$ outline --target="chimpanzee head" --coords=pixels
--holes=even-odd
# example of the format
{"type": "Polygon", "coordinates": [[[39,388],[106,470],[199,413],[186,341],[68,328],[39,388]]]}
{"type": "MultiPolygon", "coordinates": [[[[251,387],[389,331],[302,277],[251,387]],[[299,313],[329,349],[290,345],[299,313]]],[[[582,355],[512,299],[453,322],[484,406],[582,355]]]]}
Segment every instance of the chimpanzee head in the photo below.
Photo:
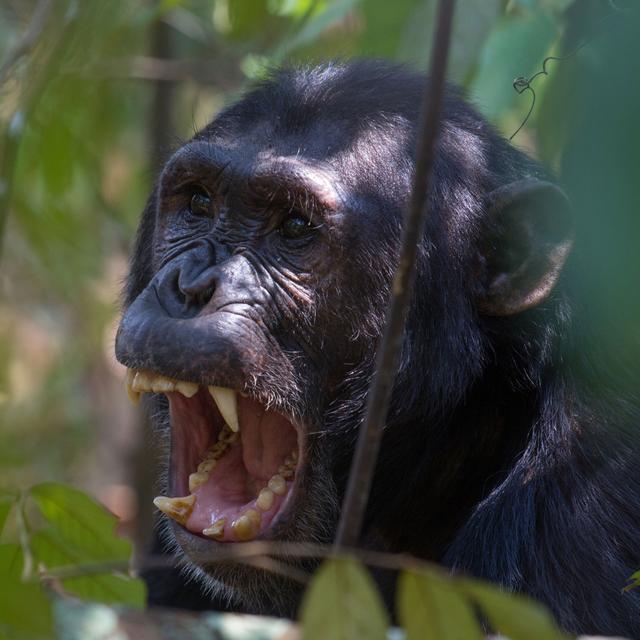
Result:
{"type": "MultiPolygon", "coordinates": [[[[256,539],[330,542],[335,530],[344,483],[383,326],[398,251],[402,218],[412,187],[417,125],[425,79],[400,68],[378,63],[362,62],[277,72],[220,115],[170,158],[160,175],[141,222],[116,348],[118,359],[129,368],[129,390],[134,400],[148,392],[158,437],[168,441],[166,470],[155,505],[170,518],[166,534],[198,576],[258,609],[291,612],[297,588],[254,569],[223,566],[206,561],[214,547],[256,539]]],[[[570,247],[570,224],[563,192],[545,180],[538,166],[505,144],[453,90],[446,97],[428,206],[428,225],[421,245],[402,355],[378,473],[394,484],[409,463],[424,468],[442,463],[428,445],[430,429],[440,432],[490,366],[510,370],[524,331],[531,352],[544,350],[542,333],[555,304],[549,297],[570,247]],[[534,309],[547,299],[543,316],[534,309]]],[[[371,497],[366,529],[372,535],[406,526],[401,508],[421,501],[417,478],[390,487],[378,482],[371,497]]]]}

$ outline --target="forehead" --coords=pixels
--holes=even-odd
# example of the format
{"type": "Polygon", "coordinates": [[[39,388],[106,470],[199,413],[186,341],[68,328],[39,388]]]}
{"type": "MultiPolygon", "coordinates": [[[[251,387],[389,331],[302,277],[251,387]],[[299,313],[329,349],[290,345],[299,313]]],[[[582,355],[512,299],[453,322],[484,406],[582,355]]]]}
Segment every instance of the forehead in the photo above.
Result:
{"type": "Polygon", "coordinates": [[[245,110],[240,102],[232,113],[224,113],[200,134],[213,147],[224,149],[235,165],[251,171],[270,164],[278,165],[299,164],[311,172],[315,170],[332,175],[344,188],[373,190],[376,184],[405,183],[409,178],[412,166],[413,129],[404,117],[398,115],[357,118],[355,114],[348,117],[343,113],[334,118],[331,113],[309,114],[307,121],[294,116],[284,108],[282,112],[273,111],[256,113],[252,110],[245,110]]]}

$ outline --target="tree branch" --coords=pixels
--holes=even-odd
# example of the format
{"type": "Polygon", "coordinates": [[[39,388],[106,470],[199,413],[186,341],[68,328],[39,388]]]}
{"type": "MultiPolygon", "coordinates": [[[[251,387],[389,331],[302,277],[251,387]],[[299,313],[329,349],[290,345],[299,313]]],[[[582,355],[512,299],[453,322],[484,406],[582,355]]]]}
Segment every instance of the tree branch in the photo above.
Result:
{"type": "Polygon", "coordinates": [[[360,534],[379,450],[384,424],[386,420],[403,340],[406,312],[413,284],[417,249],[423,233],[427,212],[427,198],[445,87],[445,77],[454,5],[454,0],[440,0],[430,70],[430,78],[425,88],[412,196],[404,222],[399,260],[393,280],[392,294],[386,320],[386,325],[377,357],[375,373],[368,396],[365,421],[360,431],[335,543],[337,547],[356,545],[360,534]]]}

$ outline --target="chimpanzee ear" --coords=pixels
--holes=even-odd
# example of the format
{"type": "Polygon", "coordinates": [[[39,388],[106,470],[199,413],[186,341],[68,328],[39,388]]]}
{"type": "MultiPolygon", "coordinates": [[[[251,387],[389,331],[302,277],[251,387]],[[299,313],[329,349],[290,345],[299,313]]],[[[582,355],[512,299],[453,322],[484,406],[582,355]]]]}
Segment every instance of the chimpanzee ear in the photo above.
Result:
{"type": "Polygon", "coordinates": [[[533,179],[525,179],[504,186],[490,193],[487,200],[486,222],[478,249],[479,266],[476,283],[476,306],[482,314],[497,316],[514,314],[536,306],[548,295],[556,283],[572,245],[573,229],[571,210],[568,199],[561,189],[550,183],[533,179]]]}

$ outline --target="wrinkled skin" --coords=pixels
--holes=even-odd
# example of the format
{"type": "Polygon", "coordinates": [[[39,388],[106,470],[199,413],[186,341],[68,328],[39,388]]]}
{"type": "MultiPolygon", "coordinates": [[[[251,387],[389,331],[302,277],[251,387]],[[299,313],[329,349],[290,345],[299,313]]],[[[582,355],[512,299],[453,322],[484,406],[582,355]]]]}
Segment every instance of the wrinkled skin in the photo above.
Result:
{"type": "MultiPolygon", "coordinates": [[[[446,98],[429,202],[429,218],[418,261],[402,356],[361,543],[374,548],[415,554],[532,594],[549,604],[567,630],[633,636],[638,627],[638,595],[620,595],[620,587],[640,563],[637,473],[632,470],[639,443],[629,435],[635,408],[604,438],[602,416],[565,365],[573,309],[561,274],[572,243],[570,206],[540,167],[507,144],[453,91],[446,98]]],[[[141,221],[116,348],[118,359],[130,368],[151,370],[174,378],[236,389],[297,425],[302,455],[288,507],[262,538],[283,540],[331,542],[384,320],[399,243],[401,218],[410,194],[422,78],[375,62],[280,72],[226,110],[167,161],[141,221]]],[[[224,607],[295,616],[301,589],[295,582],[248,567],[212,565],[202,559],[215,544],[164,521],[164,548],[177,551],[200,586],[183,586],[178,576],[154,574],[151,585],[152,602],[194,607],[224,607]]],[[[166,399],[156,394],[148,402],[158,438],[169,439],[166,399]]],[[[166,496],[176,487],[169,472],[159,482],[166,496]]]]}

